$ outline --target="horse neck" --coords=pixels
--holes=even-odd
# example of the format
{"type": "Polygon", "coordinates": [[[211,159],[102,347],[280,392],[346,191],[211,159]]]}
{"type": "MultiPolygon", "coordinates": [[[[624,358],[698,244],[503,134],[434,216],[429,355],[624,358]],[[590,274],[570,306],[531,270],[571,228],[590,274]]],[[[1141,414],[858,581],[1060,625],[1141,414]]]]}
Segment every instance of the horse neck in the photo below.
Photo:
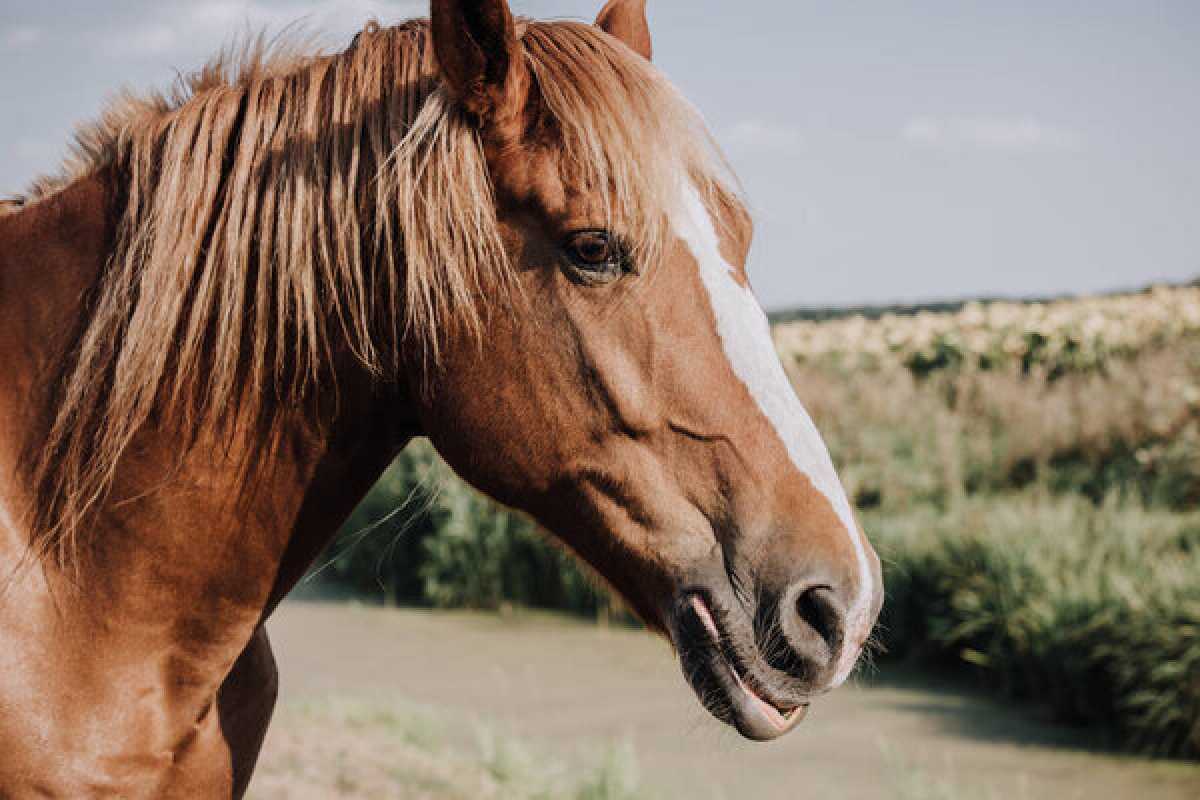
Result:
{"type": "MultiPolygon", "coordinates": [[[[240,467],[254,462],[255,437],[233,432],[204,438],[180,460],[178,437],[148,425],[119,464],[111,502],[96,513],[74,571],[50,565],[0,575],[0,630],[19,615],[34,629],[66,617],[104,632],[87,646],[131,654],[186,646],[198,686],[225,671],[263,617],[303,573],[405,439],[374,411],[380,400],[369,382],[350,380],[342,387],[336,412],[317,422],[297,420],[285,426],[269,459],[247,483],[240,467]]],[[[49,384],[83,323],[86,297],[102,276],[115,233],[115,203],[109,177],[103,170],[16,214],[0,217],[0,351],[5,367],[0,376],[0,571],[20,564],[30,537],[20,522],[33,503],[33,493],[19,466],[29,447],[28,431],[46,430],[49,384]]]]}

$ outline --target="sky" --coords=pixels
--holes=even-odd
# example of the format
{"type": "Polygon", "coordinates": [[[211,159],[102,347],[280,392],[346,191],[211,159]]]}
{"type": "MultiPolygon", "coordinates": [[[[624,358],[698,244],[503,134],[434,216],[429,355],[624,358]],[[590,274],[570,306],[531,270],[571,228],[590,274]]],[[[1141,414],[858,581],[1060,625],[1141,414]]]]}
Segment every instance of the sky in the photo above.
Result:
{"type": "MultiPolygon", "coordinates": [[[[743,182],[758,225],[749,274],[768,309],[992,296],[1050,295],[1099,291],[1200,277],[1200,2],[1143,0],[1076,2],[870,2],[648,0],[656,62],[702,111],[743,182]]],[[[162,87],[247,29],[277,31],[299,20],[327,47],[343,46],[369,17],[388,23],[427,13],[427,2],[377,0],[45,0],[35,4],[0,0],[0,194],[18,191],[35,175],[55,168],[76,122],[92,118],[119,87],[162,87]]],[[[536,17],[593,18],[603,0],[512,0],[514,11],[536,17]]]]}

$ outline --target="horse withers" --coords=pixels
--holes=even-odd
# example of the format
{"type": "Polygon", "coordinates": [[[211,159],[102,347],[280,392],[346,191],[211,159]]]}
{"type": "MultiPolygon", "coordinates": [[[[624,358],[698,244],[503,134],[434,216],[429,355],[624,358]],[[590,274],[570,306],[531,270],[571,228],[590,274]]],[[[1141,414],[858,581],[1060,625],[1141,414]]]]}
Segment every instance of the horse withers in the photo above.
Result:
{"type": "Polygon", "coordinates": [[[844,681],[858,658],[882,602],[878,561],[857,522],[824,445],[785,377],[745,271],[751,221],[697,114],[653,67],[643,2],[612,0],[593,25],[514,19],[504,0],[434,0],[430,19],[366,28],[344,52],[326,56],[257,48],[215,61],[168,96],[124,97],[79,135],[74,159],[0,216],[0,543],[8,569],[0,589],[0,795],[239,796],[246,788],[275,700],[275,666],[263,623],[387,464],[412,438],[426,436],[455,470],[483,492],[538,519],[675,646],[686,676],[709,711],[752,739],[772,739],[794,727],[813,699],[844,681]]]}

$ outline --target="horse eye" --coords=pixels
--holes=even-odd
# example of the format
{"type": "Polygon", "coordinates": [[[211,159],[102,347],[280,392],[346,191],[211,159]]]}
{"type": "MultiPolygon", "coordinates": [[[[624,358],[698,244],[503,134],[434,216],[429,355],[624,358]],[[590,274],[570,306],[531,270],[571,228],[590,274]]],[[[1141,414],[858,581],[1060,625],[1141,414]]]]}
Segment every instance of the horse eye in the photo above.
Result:
{"type": "Polygon", "coordinates": [[[569,236],[564,247],[572,268],[581,280],[591,283],[605,283],[613,281],[629,271],[629,261],[625,249],[614,235],[606,231],[598,230],[588,230],[574,233],[569,236]]]}

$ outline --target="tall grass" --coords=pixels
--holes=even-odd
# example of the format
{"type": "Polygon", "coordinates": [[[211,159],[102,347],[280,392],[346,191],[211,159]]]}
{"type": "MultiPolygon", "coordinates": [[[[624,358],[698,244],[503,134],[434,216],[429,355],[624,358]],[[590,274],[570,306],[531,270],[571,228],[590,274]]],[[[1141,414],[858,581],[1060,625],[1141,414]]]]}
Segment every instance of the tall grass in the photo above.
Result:
{"type": "MultiPolygon", "coordinates": [[[[1061,349],[1067,360],[947,359],[931,370],[931,359],[897,358],[847,369],[844,360],[807,357],[803,351],[783,353],[798,391],[812,411],[884,561],[888,596],[879,635],[892,657],[924,658],[978,673],[1000,691],[1047,705],[1062,720],[1094,726],[1120,746],[1161,755],[1200,757],[1200,513],[1200,345],[1189,327],[1172,340],[1161,334],[1171,326],[1165,318],[1134,347],[1108,348],[1094,341],[1086,361],[1068,346],[1061,349]]],[[[862,339],[888,337],[864,323],[862,339]]],[[[945,321],[933,326],[945,336],[945,321]]],[[[1192,303],[1194,291],[1179,295],[1192,303]]]]}
{"type": "Polygon", "coordinates": [[[311,578],[332,582],[361,596],[399,605],[496,610],[508,604],[554,609],[607,620],[618,606],[567,553],[522,515],[512,513],[481,496],[457,478],[424,440],[414,443],[394,462],[349,520],[311,578]]]}
{"type": "Polygon", "coordinates": [[[1017,489],[1041,482],[1059,493],[1080,493],[1097,502],[1113,492],[1155,506],[1185,510],[1196,507],[1200,497],[1200,390],[1200,344],[1190,341],[1177,347],[1144,352],[1133,360],[1112,360],[1101,370],[1057,375],[1044,369],[947,370],[920,376],[907,369],[844,372],[789,360],[793,381],[840,465],[843,480],[860,507],[882,506],[901,510],[919,502],[941,506],[960,496],[1017,489]]]}
{"type": "Polygon", "coordinates": [[[1107,729],[1114,742],[1157,755],[1200,754],[1200,513],[1176,514],[1109,502],[1097,506],[1079,497],[1052,497],[1036,490],[1019,494],[966,499],[943,511],[927,505],[902,514],[875,511],[865,521],[886,565],[887,602],[879,634],[892,657],[913,656],[971,668],[987,677],[987,683],[1010,695],[1031,699],[1052,709],[1060,719],[1107,729]]]}

